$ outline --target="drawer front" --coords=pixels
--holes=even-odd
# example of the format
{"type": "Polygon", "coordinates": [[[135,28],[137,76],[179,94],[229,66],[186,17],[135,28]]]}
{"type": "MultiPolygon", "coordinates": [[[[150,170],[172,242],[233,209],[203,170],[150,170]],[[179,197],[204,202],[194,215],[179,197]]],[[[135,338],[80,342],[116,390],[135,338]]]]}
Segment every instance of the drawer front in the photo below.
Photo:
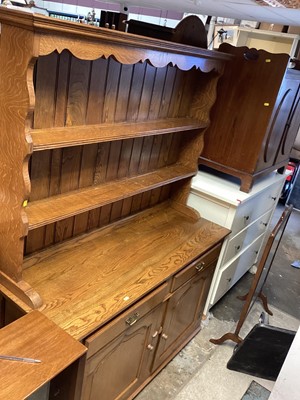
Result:
{"type": "Polygon", "coordinates": [[[222,263],[224,264],[231,260],[232,258],[236,256],[241,252],[254,241],[259,236],[266,232],[267,227],[273,210],[271,209],[266,213],[255,221],[252,224],[241,231],[235,236],[228,241],[224,256],[222,263]]]}
{"type": "Polygon", "coordinates": [[[259,252],[262,240],[262,237],[258,237],[257,240],[236,258],[232,262],[228,264],[224,268],[219,271],[219,275],[216,281],[216,290],[211,299],[211,305],[215,304],[243,275],[247,272],[256,261],[258,252],[259,252]]]}
{"type": "Polygon", "coordinates": [[[216,265],[218,259],[222,244],[220,243],[213,248],[195,261],[190,264],[181,271],[176,274],[173,279],[171,287],[172,292],[179,288],[182,285],[188,281],[189,279],[208,268],[216,265]]]}
{"type": "Polygon", "coordinates": [[[169,292],[169,283],[164,283],[157,289],[114,319],[85,340],[85,345],[88,349],[87,358],[91,357],[94,354],[114,337],[118,335],[131,327],[148,313],[161,303],[162,303],[169,292]]]}
{"type": "Polygon", "coordinates": [[[232,287],[256,262],[262,245],[264,235],[260,235],[256,240],[242,255],[242,257],[239,257],[239,262],[236,263],[236,266],[234,275],[232,279],[230,287],[232,287]]]}
{"type": "Polygon", "coordinates": [[[237,210],[235,218],[233,222],[231,230],[233,235],[248,226],[259,217],[265,213],[269,210],[274,208],[277,203],[280,193],[282,182],[278,182],[274,187],[270,188],[255,196],[239,206],[237,210]]]}

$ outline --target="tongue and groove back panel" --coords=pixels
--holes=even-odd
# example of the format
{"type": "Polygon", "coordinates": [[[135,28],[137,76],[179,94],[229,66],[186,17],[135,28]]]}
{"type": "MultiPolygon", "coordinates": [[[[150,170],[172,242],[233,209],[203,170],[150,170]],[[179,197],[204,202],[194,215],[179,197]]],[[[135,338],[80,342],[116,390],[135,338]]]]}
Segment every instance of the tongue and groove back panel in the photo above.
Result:
{"type": "MultiPolygon", "coordinates": [[[[36,64],[34,73],[35,101],[33,128],[37,129],[58,127],[145,121],[188,116],[193,97],[191,93],[201,80],[202,72],[198,70],[186,71],[170,66],[156,68],[146,62],[129,65],[119,63],[113,57],[91,61],[81,60],[73,56],[66,50],[59,54],[55,52],[47,56],[40,57],[36,64]]],[[[60,148],[34,152],[30,161],[30,171],[31,187],[30,202],[114,180],[136,176],[173,164],[178,161],[182,132],[177,132],[166,135],[156,135],[60,148]]],[[[170,185],[166,185],[94,209],[30,231],[26,241],[25,254],[29,254],[40,249],[122,218],[165,200],[169,197],[170,185]]],[[[187,132],[184,138],[193,137],[193,133],[187,132]]]]}

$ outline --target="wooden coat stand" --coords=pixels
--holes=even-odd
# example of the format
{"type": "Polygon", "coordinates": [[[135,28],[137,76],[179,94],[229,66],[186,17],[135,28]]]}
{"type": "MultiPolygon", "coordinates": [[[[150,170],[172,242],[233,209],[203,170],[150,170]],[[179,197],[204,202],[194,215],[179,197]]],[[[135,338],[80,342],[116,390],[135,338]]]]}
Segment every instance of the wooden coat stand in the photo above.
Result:
{"type": "Polygon", "coordinates": [[[240,298],[245,301],[234,333],[228,332],[218,339],[210,339],[210,342],[217,344],[221,344],[227,340],[231,340],[236,343],[240,343],[244,340],[239,335],[241,329],[246,318],[257,297],[261,299],[265,310],[271,315],[267,303],[267,298],[262,292],[264,285],[266,281],[283,234],[293,208],[291,204],[285,209],[276,225],[270,235],[266,244],[261,258],[259,263],[248,294],[240,298]],[[271,251],[274,246],[274,250],[272,255],[271,251]],[[263,272],[265,269],[265,275],[262,277],[263,272]],[[274,245],[275,239],[278,242],[274,245]],[[257,289],[260,284],[258,292],[257,289]],[[269,262],[267,266],[267,261],[269,262]]]}

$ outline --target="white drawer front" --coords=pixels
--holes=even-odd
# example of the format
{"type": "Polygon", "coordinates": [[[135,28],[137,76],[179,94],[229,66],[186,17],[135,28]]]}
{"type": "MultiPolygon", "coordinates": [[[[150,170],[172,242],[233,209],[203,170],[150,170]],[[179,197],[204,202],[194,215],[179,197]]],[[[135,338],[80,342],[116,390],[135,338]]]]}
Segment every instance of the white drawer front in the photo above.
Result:
{"type": "Polygon", "coordinates": [[[263,235],[259,236],[254,243],[243,253],[242,254],[240,258],[239,256],[239,261],[236,265],[236,269],[233,277],[231,283],[231,287],[251,268],[256,261],[260,250],[263,243],[263,235]]]}
{"type": "Polygon", "coordinates": [[[212,296],[210,300],[210,305],[214,305],[230,288],[232,278],[234,274],[235,270],[235,264],[232,263],[227,266],[221,273],[219,270],[219,275],[216,281],[216,291],[212,296]]]}
{"type": "Polygon", "coordinates": [[[219,271],[219,275],[216,281],[216,290],[213,294],[209,304],[214,305],[242,276],[250,269],[255,262],[262,243],[262,237],[259,237],[243,252],[230,263],[223,268],[219,271]]]}
{"type": "Polygon", "coordinates": [[[271,209],[266,213],[253,222],[253,223],[241,231],[236,235],[230,238],[230,239],[227,243],[226,249],[224,253],[224,257],[222,263],[223,265],[239,254],[241,252],[261,235],[266,231],[273,210],[271,209]]]}
{"type": "Polygon", "coordinates": [[[235,234],[241,230],[248,226],[254,221],[261,215],[274,208],[277,203],[281,188],[283,182],[279,182],[270,189],[270,188],[255,196],[239,206],[237,210],[235,218],[232,225],[232,234],[235,234]]]}

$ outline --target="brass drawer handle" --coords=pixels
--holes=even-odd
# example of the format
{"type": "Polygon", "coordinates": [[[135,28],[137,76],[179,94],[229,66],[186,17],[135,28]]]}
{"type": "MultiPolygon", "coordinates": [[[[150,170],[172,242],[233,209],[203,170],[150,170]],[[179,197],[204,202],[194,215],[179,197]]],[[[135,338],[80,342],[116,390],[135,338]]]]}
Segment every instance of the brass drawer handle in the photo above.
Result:
{"type": "Polygon", "coordinates": [[[140,316],[138,312],[136,312],[125,321],[127,325],[131,326],[135,324],[137,321],[139,317],[140,316]]]}
{"type": "Polygon", "coordinates": [[[201,272],[205,267],[205,262],[203,262],[199,263],[199,264],[195,266],[195,269],[199,272],[201,272]]]}
{"type": "Polygon", "coordinates": [[[153,351],[154,347],[153,345],[149,344],[148,343],[147,348],[148,350],[153,351]]]}
{"type": "Polygon", "coordinates": [[[163,333],[161,337],[165,340],[169,339],[168,338],[168,335],[164,333],[163,333]]]}

